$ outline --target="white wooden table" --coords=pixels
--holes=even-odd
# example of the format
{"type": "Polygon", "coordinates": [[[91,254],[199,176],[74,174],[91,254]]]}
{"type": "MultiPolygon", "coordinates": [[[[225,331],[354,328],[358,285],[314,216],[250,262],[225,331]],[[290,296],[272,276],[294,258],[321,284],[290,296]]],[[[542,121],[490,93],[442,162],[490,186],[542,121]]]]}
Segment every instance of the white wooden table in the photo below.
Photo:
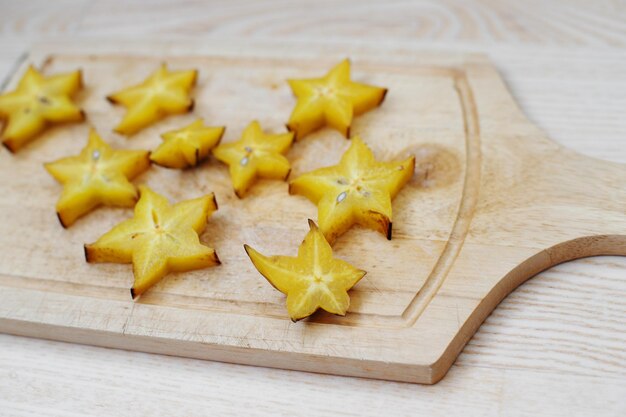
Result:
{"type": "MultiPolygon", "coordinates": [[[[150,415],[178,416],[221,415],[351,415],[626,416],[626,258],[604,257],[570,262],[543,272],[512,293],[485,322],[443,381],[435,387],[319,375],[200,361],[0,335],[0,416],[127,416],[150,415]]],[[[83,38],[167,38],[192,36],[216,40],[227,38],[304,40],[390,43],[437,49],[456,49],[487,52],[499,68],[525,112],[556,141],[591,156],[626,163],[626,4],[622,1],[452,1],[390,1],[375,3],[357,1],[275,1],[183,2],[155,1],[153,5],[137,0],[110,2],[91,0],[26,1],[0,0],[0,78],[5,76],[28,45],[39,40],[83,38]]]]}

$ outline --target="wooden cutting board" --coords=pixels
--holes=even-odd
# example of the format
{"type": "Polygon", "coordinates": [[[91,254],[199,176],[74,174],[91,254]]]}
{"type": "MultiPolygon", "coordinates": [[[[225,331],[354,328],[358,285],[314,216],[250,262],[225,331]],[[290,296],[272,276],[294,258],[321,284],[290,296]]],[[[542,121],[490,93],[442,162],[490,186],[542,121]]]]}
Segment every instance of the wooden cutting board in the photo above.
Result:
{"type": "MultiPolygon", "coordinates": [[[[307,44],[289,45],[92,43],[36,46],[16,69],[4,89],[11,89],[31,62],[49,74],[83,68],[86,85],[78,100],[88,114],[89,124],[57,126],[17,154],[0,152],[0,332],[173,355],[316,372],[433,384],[443,377],[467,341],[499,302],[526,279],[557,263],[590,255],[626,255],[626,167],[575,154],[551,141],[523,116],[494,67],[481,55],[400,51],[307,44]],[[131,215],[131,209],[98,209],[66,230],[59,225],[53,208],[62,188],[43,170],[42,163],[78,152],[85,144],[90,124],[115,146],[153,150],[160,142],[159,134],[201,117],[211,125],[227,125],[224,141],[236,140],[249,121],[257,118],[267,131],[281,132],[295,102],[285,79],[318,76],[347,55],[353,60],[353,79],[390,88],[383,106],[356,119],[352,131],[362,137],[380,159],[417,158],[416,175],[394,201],[394,234],[391,242],[375,232],[355,227],[335,243],[336,255],[369,272],[350,293],[352,305],[345,318],[319,313],[304,322],[292,323],[285,312],[284,296],[272,288],[252,266],[242,247],[245,242],[267,254],[294,255],[308,228],[306,218],[316,218],[316,207],[302,197],[288,196],[286,182],[261,181],[243,201],[233,195],[226,167],[212,160],[193,170],[177,171],[154,167],[138,179],[175,202],[214,191],[220,207],[200,239],[218,250],[222,266],[169,276],[134,303],[128,292],[133,279],[129,265],[85,264],[82,247],[131,215]],[[174,69],[200,69],[194,114],[167,118],[128,140],[111,132],[124,110],[107,103],[104,95],[141,81],[164,60],[174,69]]],[[[327,128],[296,144],[288,154],[295,175],[337,162],[350,143],[327,128]]]]}

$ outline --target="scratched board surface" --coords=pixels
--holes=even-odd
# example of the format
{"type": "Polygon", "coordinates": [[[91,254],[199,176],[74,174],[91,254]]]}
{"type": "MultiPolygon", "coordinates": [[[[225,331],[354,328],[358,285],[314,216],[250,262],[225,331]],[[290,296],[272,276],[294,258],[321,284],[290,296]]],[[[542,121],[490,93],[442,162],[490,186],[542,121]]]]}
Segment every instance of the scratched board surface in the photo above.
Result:
{"type": "MultiPolygon", "coordinates": [[[[416,155],[416,175],[393,201],[393,241],[371,230],[355,227],[335,242],[335,255],[368,272],[350,293],[351,305],[345,318],[319,312],[304,322],[292,323],[285,312],[284,299],[253,267],[243,249],[244,242],[267,254],[294,255],[308,228],[306,219],[316,219],[317,208],[303,197],[288,195],[286,182],[260,180],[243,200],[235,197],[226,167],[212,158],[196,168],[180,171],[154,166],[134,182],[148,185],[174,202],[214,192],[219,206],[200,239],[217,250],[223,265],[191,272],[169,275],[134,303],[130,298],[131,268],[127,265],[85,263],[82,244],[92,242],[114,225],[132,215],[132,209],[99,208],[66,230],[58,224],[54,206],[62,188],[43,169],[42,163],[77,153],[85,145],[90,125],[116,148],[153,149],[161,142],[160,133],[181,127],[201,116],[209,126],[226,126],[225,142],[236,140],[249,122],[257,119],[267,132],[282,132],[295,101],[285,80],[320,76],[339,60],[331,57],[281,55],[251,49],[236,54],[215,52],[166,55],[147,51],[90,53],[61,49],[29,57],[47,74],[82,69],[86,86],[77,99],[88,115],[87,124],[56,126],[17,154],[0,153],[0,241],[1,331],[186,356],[306,370],[422,382],[435,382],[448,368],[467,338],[465,326],[477,327],[482,318],[471,319],[490,290],[518,264],[577,231],[561,233],[524,243],[495,226],[506,222],[493,214],[494,204],[482,203],[487,217],[476,216],[481,178],[505,174],[503,185],[514,184],[523,165],[518,138],[538,134],[518,112],[494,70],[483,57],[455,55],[425,55],[423,59],[389,63],[368,54],[356,54],[351,75],[355,81],[388,87],[389,93],[381,107],[355,119],[351,131],[362,138],[380,160],[397,160],[416,155]],[[111,132],[125,111],[106,102],[105,95],[141,81],[165,60],[171,69],[199,69],[199,78],[193,94],[197,103],[192,114],[170,117],[127,139],[111,132]],[[503,152],[514,163],[500,164],[489,160],[499,140],[497,132],[507,126],[512,128],[512,141],[503,152]],[[479,284],[461,273],[456,286],[440,289],[457,267],[490,279],[479,284]],[[482,238],[491,233],[506,247],[493,259],[498,241],[482,238]],[[481,144],[480,121],[486,124],[488,139],[481,144]],[[482,112],[493,112],[493,118],[483,120],[479,100],[485,101],[482,112]],[[470,230],[473,219],[480,229],[470,230]],[[447,364],[436,365],[445,355],[447,364]]],[[[295,144],[287,155],[292,165],[291,178],[313,169],[337,163],[350,142],[331,129],[324,129],[295,144]]],[[[525,270],[524,279],[548,265],[548,260],[537,258],[525,270]]],[[[542,139],[536,142],[536,153],[555,152],[557,146],[542,139]]],[[[13,86],[23,71],[23,65],[10,80],[13,86]]],[[[521,207],[519,218],[529,214],[521,207]]]]}

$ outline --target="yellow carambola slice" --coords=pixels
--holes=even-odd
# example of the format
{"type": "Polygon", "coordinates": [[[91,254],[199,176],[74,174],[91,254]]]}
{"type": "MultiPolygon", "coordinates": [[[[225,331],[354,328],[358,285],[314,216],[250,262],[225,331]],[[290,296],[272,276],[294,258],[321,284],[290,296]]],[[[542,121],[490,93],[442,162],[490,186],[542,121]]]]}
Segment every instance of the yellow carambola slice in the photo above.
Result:
{"type": "Polygon", "coordinates": [[[202,119],[199,119],[184,128],[164,133],[161,136],[164,142],[155,150],[151,153],[150,160],[156,164],[164,167],[176,169],[181,169],[195,166],[209,155],[210,151],[219,143],[225,131],[225,127],[213,127],[205,126],[202,119]]]}
{"type": "Polygon", "coordinates": [[[282,256],[265,256],[249,246],[243,245],[246,251],[257,270],[278,290],[287,296],[286,302],[288,314],[294,322],[309,316],[320,308],[333,314],[345,315],[351,302],[347,292],[367,273],[362,270],[358,269],[344,261],[333,257],[332,248],[313,221],[309,220],[310,230],[300,246],[296,257],[282,256]]]}
{"type": "Polygon", "coordinates": [[[37,136],[50,124],[66,122],[77,122],[85,120],[85,114],[71,99],[82,87],[82,72],[78,71],[45,77],[32,66],[27,70],[14,91],[0,95],[0,120],[6,121],[2,135],[2,143],[10,152],[15,152],[37,136]]]}
{"type": "Polygon", "coordinates": [[[170,272],[181,272],[199,269],[221,264],[215,250],[201,243],[199,237],[205,228],[209,217],[218,207],[213,194],[171,205],[166,198],[145,187],[140,187],[140,198],[134,210],[134,217],[118,224],[94,243],[85,245],[85,254],[87,262],[132,263],[135,280],[130,292],[133,298],[138,297],[170,272]]]}
{"type": "Polygon", "coordinates": [[[267,134],[263,132],[260,125],[257,121],[253,121],[245,129],[240,140],[234,142],[221,144],[213,150],[214,157],[228,165],[235,194],[242,199],[249,188],[258,177],[270,179],[286,179],[290,171],[290,163],[284,155],[290,147],[293,141],[293,133],[273,134],[267,134]]]}
{"type": "Polygon", "coordinates": [[[402,161],[395,162],[378,162],[371,151],[359,137],[354,137],[350,147],[343,155],[338,165],[318,169],[304,174],[290,182],[289,193],[304,196],[318,206],[318,221],[320,229],[329,242],[333,243],[336,238],[345,232],[355,223],[381,232],[390,240],[392,236],[392,206],[391,201],[412,176],[415,168],[415,156],[402,161]]]}
{"type": "Polygon", "coordinates": [[[57,203],[56,208],[59,220],[64,227],[70,226],[79,218],[101,205],[109,206],[132,207],[137,201],[138,193],[135,187],[130,181],[150,167],[149,152],[141,150],[121,150],[113,149],[92,129],[86,146],[79,155],[67,157],[45,164],[45,168],[57,181],[63,185],[63,191],[57,203]]]}
{"type": "Polygon", "coordinates": [[[350,80],[350,61],[346,59],[337,65],[321,78],[293,80],[288,81],[291,88],[298,100],[287,124],[288,129],[294,132],[297,141],[322,127],[329,126],[337,130],[346,138],[350,138],[350,128],[354,117],[377,107],[382,103],[387,93],[387,89],[354,82],[350,80]]]}
{"type": "Polygon", "coordinates": [[[197,70],[175,71],[169,71],[164,63],[163,65],[140,84],[122,90],[106,97],[111,103],[125,106],[127,111],[124,117],[114,130],[118,133],[125,135],[131,135],[150,125],[168,115],[181,114],[191,111],[194,105],[194,101],[190,96],[190,92],[197,80],[197,70]]]}

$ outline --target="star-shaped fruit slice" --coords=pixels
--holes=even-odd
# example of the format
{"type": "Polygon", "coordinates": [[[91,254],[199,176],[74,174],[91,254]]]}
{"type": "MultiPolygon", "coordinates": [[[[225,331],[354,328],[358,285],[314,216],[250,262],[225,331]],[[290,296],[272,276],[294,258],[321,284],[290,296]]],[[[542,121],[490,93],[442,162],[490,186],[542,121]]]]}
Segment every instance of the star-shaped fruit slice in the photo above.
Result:
{"type": "Polygon", "coordinates": [[[131,290],[131,295],[134,299],[143,293],[170,272],[181,272],[199,269],[220,264],[215,250],[201,243],[199,237],[205,228],[209,217],[218,207],[213,193],[199,198],[179,202],[171,206],[167,199],[142,185],[140,189],[140,198],[134,210],[134,217],[118,224],[92,244],[85,245],[85,254],[87,262],[132,263],[135,280],[131,290]]]}
{"type": "Polygon", "coordinates": [[[290,182],[289,193],[305,196],[318,206],[318,222],[322,232],[331,243],[354,224],[358,224],[379,231],[391,239],[392,231],[392,208],[391,201],[412,176],[415,168],[415,156],[399,162],[378,162],[371,151],[358,136],[353,138],[350,148],[344,153],[339,164],[335,166],[322,168],[304,174],[290,182]]]}
{"type": "Polygon", "coordinates": [[[82,88],[82,75],[80,70],[69,73],[45,77],[33,67],[30,66],[14,91],[0,95],[0,120],[6,121],[1,143],[9,150],[14,153],[39,134],[50,124],[66,122],[76,122],[85,120],[85,113],[72,101],[72,97],[82,88]]]}
{"type": "Polygon", "coordinates": [[[167,66],[164,64],[141,84],[124,89],[107,97],[112,104],[119,104],[127,108],[126,114],[120,123],[114,130],[118,133],[125,135],[131,135],[150,125],[168,115],[181,114],[191,111],[194,105],[194,101],[190,96],[190,90],[195,85],[197,77],[197,70],[173,71],[168,71],[167,66]]]}
{"type": "Polygon", "coordinates": [[[235,193],[241,199],[257,177],[283,180],[288,177],[290,170],[290,163],[284,155],[290,147],[294,139],[293,133],[275,134],[267,134],[262,131],[261,127],[257,121],[253,121],[245,129],[240,140],[230,143],[222,143],[212,151],[215,157],[219,160],[229,165],[230,174],[235,193]]]}
{"type": "Polygon", "coordinates": [[[195,166],[209,155],[210,151],[219,143],[225,131],[225,127],[211,127],[205,126],[202,118],[187,126],[181,129],[164,133],[161,137],[164,141],[156,150],[152,152],[150,158],[155,164],[169,168],[180,169],[195,166]]]}
{"type": "Polygon", "coordinates": [[[59,220],[64,227],[70,226],[80,217],[101,205],[109,206],[130,207],[134,206],[137,201],[138,195],[136,187],[129,181],[150,168],[149,152],[140,150],[121,150],[113,149],[92,129],[90,133],[87,145],[78,156],[66,157],[44,165],[47,171],[60,183],[64,186],[61,196],[57,203],[56,208],[59,220]]]}
{"type": "Polygon", "coordinates": [[[245,250],[256,268],[275,288],[287,296],[286,304],[289,316],[294,321],[308,317],[320,308],[330,313],[343,316],[349,308],[350,300],[347,292],[367,273],[344,261],[333,257],[332,250],[330,245],[313,221],[309,220],[310,230],[300,246],[296,257],[282,256],[265,256],[249,246],[244,244],[245,250]]]}
{"type": "Polygon", "coordinates": [[[348,139],[350,135],[350,128],[354,116],[362,114],[381,105],[388,89],[354,82],[350,78],[350,61],[346,59],[337,65],[321,78],[294,80],[288,81],[293,92],[297,99],[297,103],[287,124],[289,130],[295,132],[296,140],[300,140],[308,134],[324,126],[329,126],[337,130],[348,139]]]}

